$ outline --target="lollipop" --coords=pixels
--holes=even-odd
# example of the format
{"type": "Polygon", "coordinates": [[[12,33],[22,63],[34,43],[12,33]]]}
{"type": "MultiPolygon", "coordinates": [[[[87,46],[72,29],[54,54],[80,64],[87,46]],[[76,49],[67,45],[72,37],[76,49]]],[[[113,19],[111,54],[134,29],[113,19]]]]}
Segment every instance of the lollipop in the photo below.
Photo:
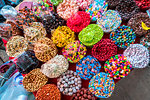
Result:
{"type": "Polygon", "coordinates": [[[124,20],[128,20],[135,14],[139,12],[139,8],[136,4],[134,0],[120,0],[120,1],[116,7],[116,11],[118,11],[121,16],[122,19],[124,20]]]}
{"type": "Polygon", "coordinates": [[[135,0],[136,4],[141,8],[139,9],[146,10],[150,8],[150,0],[135,0]]]}
{"type": "Polygon", "coordinates": [[[70,100],[95,100],[95,98],[93,94],[87,89],[83,88],[81,88],[81,89],[76,92],[78,93],[73,94],[72,99],[70,100]]]}
{"type": "Polygon", "coordinates": [[[135,68],[144,68],[148,65],[149,61],[149,52],[147,48],[140,44],[134,44],[130,45],[123,53],[125,57],[126,56],[128,61],[130,61],[134,69],[135,68]]]}
{"type": "Polygon", "coordinates": [[[64,20],[68,20],[72,15],[78,12],[79,8],[79,7],[76,1],[74,0],[62,0],[64,1],[57,6],[57,11],[58,15],[64,19],[64,20]]]}
{"type": "Polygon", "coordinates": [[[124,25],[123,26],[119,26],[118,29],[117,29],[112,32],[111,31],[110,38],[118,47],[123,48],[127,48],[129,45],[134,43],[135,42],[136,34],[132,31],[134,30],[129,27],[124,25]]]}
{"type": "Polygon", "coordinates": [[[52,2],[54,6],[58,6],[59,3],[63,2],[63,0],[50,0],[51,2],[51,4],[52,2]]]}
{"type": "Polygon", "coordinates": [[[119,79],[123,78],[129,74],[132,68],[132,66],[128,60],[127,62],[127,59],[124,55],[120,54],[113,56],[105,62],[104,67],[105,72],[109,74],[109,76],[115,79],[119,79]]]}
{"type": "Polygon", "coordinates": [[[52,84],[46,84],[48,85],[44,85],[43,87],[39,89],[36,95],[36,100],[61,100],[61,94],[59,90],[56,85],[52,84]]]}
{"type": "Polygon", "coordinates": [[[80,41],[85,45],[87,46],[91,46],[95,44],[99,41],[100,41],[103,36],[103,31],[98,25],[94,24],[91,24],[89,25],[80,32],[78,36],[80,41]]]}
{"type": "Polygon", "coordinates": [[[81,79],[77,74],[76,72],[69,70],[68,71],[62,74],[57,81],[57,87],[59,88],[60,92],[61,92],[65,95],[70,95],[68,96],[74,95],[72,94],[77,92],[77,89],[78,91],[81,87],[81,79]]]}
{"type": "Polygon", "coordinates": [[[112,56],[117,54],[117,46],[109,39],[102,39],[102,40],[98,42],[98,43],[93,46],[92,51],[92,55],[100,61],[105,61],[111,57],[112,56]]]}
{"type": "Polygon", "coordinates": [[[14,36],[10,39],[9,40],[7,43],[6,47],[7,49],[6,48],[6,53],[11,57],[15,57],[22,53],[28,49],[28,42],[23,38],[25,37],[19,36],[14,36]]]}
{"type": "Polygon", "coordinates": [[[103,72],[101,72],[99,73],[92,78],[89,83],[89,91],[93,93],[96,97],[102,98],[106,98],[110,97],[113,91],[114,91],[115,85],[113,78],[110,78],[109,75],[103,72]]]}
{"type": "Polygon", "coordinates": [[[68,69],[69,65],[68,61],[66,60],[64,56],[60,55],[56,55],[56,56],[41,66],[41,72],[47,76],[47,77],[52,78],[57,78],[58,77],[68,69]]]}
{"type": "Polygon", "coordinates": [[[105,0],[93,0],[93,1],[90,5],[86,10],[87,13],[90,14],[91,21],[96,21],[98,17],[99,19],[106,10],[107,10],[108,4],[105,0]]]}
{"type": "Polygon", "coordinates": [[[70,43],[62,49],[62,52],[64,56],[68,61],[72,63],[76,63],[83,58],[86,54],[87,49],[86,48],[84,45],[77,40],[75,41],[70,43]]]}
{"type": "Polygon", "coordinates": [[[75,32],[79,32],[84,28],[90,24],[90,15],[83,11],[80,11],[75,14],[71,16],[73,17],[70,17],[67,21],[67,25],[71,30],[75,32]]]}
{"type": "Polygon", "coordinates": [[[140,43],[147,48],[148,48],[148,49],[150,53],[150,32],[148,33],[143,37],[141,38],[140,43]]]}
{"type": "Polygon", "coordinates": [[[42,18],[44,18],[42,17],[46,14],[50,14],[50,12],[54,10],[53,6],[51,2],[48,1],[50,0],[38,0],[38,2],[37,3],[33,3],[33,12],[37,17],[42,18]]]}
{"type": "Polygon", "coordinates": [[[42,72],[41,73],[39,68],[33,70],[25,76],[23,80],[23,85],[25,89],[29,92],[34,92],[41,88],[43,86],[47,83],[48,79],[42,72]]]}
{"type": "Polygon", "coordinates": [[[148,15],[146,14],[148,13],[144,13],[140,12],[141,13],[138,13],[131,18],[128,22],[128,26],[130,26],[134,31],[137,35],[141,36],[147,33],[147,30],[145,30],[142,28],[142,24],[140,23],[144,22],[148,28],[149,26],[150,28],[150,19],[148,15]]]}
{"type": "Polygon", "coordinates": [[[120,26],[121,22],[122,22],[121,17],[118,12],[117,12],[114,10],[109,10],[105,12],[104,12],[102,16],[103,17],[101,17],[97,20],[97,24],[101,27],[104,32],[110,32],[116,29],[120,26]]]}
{"type": "Polygon", "coordinates": [[[87,80],[90,79],[95,75],[100,72],[101,66],[97,59],[89,55],[85,57],[80,60],[76,65],[76,71],[79,76],[83,79],[87,80]]]}
{"type": "Polygon", "coordinates": [[[69,27],[65,26],[59,26],[54,32],[53,34],[52,32],[52,37],[51,38],[54,44],[56,44],[56,46],[60,47],[64,47],[65,46],[69,43],[75,40],[75,35],[73,31],[71,31],[71,29],[69,27]]]}

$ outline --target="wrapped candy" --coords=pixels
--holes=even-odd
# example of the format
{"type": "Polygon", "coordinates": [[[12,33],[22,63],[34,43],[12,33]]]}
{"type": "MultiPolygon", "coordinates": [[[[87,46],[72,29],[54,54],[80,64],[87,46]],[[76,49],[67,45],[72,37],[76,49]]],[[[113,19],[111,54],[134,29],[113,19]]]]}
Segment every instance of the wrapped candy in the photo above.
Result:
{"type": "Polygon", "coordinates": [[[62,50],[62,52],[64,56],[68,61],[72,63],[76,63],[82,59],[86,54],[87,49],[86,48],[80,41],[76,40],[77,41],[74,41],[65,46],[62,50]]]}
{"type": "Polygon", "coordinates": [[[10,24],[0,23],[0,36],[8,40],[12,35],[11,32],[11,25],[10,24]]]}
{"type": "Polygon", "coordinates": [[[68,61],[67,61],[63,55],[56,55],[56,56],[41,66],[41,72],[47,76],[47,77],[52,78],[57,78],[58,77],[68,69],[69,65],[68,61]]]}
{"type": "Polygon", "coordinates": [[[58,26],[58,27],[54,32],[53,34],[52,32],[52,37],[51,38],[54,44],[56,44],[56,46],[60,47],[64,47],[65,46],[71,42],[75,40],[75,35],[73,31],[71,31],[71,29],[69,27],[65,26],[58,26]]]}
{"type": "Polygon", "coordinates": [[[78,36],[80,41],[85,45],[87,46],[91,46],[95,44],[99,41],[100,41],[103,36],[103,31],[98,25],[94,24],[91,24],[89,25],[80,32],[78,36]]]}
{"type": "Polygon", "coordinates": [[[121,17],[117,11],[113,10],[107,10],[107,11],[103,13],[102,17],[98,18],[97,23],[102,29],[104,32],[110,32],[116,29],[120,26],[121,22],[122,22],[121,17]]]}

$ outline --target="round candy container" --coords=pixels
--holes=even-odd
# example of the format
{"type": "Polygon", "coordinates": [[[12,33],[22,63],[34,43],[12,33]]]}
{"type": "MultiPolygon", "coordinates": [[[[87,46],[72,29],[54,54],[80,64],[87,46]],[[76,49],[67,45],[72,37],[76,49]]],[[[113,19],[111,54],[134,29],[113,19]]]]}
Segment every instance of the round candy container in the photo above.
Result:
{"type": "Polygon", "coordinates": [[[134,30],[129,27],[124,25],[123,26],[119,26],[116,30],[112,31],[110,35],[110,38],[118,47],[123,48],[124,48],[124,49],[128,47],[129,45],[134,43],[136,38],[136,34],[132,31],[134,30]]]}
{"type": "Polygon", "coordinates": [[[57,49],[55,45],[52,41],[52,40],[46,37],[41,37],[43,38],[40,38],[37,42],[34,47],[35,57],[36,55],[37,59],[43,62],[46,62],[52,58],[56,56],[57,52],[57,49]]]}
{"type": "Polygon", "coordinates": [[[113,56],[105,62],[104,67],[105,72],[108,73],[109,76],[115,79],[119,79],[123,78],[129,74],[132,68],[132,66],[128,60],[127,62],[127,59],[124,55],[120,54],[113,56]]]}
{"type": "Polygon", "coordinates": [[[50,1],[54,6],[58,6],[59,3],[63,2],[63,0],[50,0],[50,1]]]}
{"type": "Polygon", "coordinates": [[[54,44],[56,44],[56,46],[60,47],[64,47],[65,46],[69,43],[75,40],[75,34],[74,33],[69,27],[65,26],[58,26],[58,27],[54,32],[53,34],[52,32],[52,37],[51,38],[54,44]]]}
{"type": "Polygon", "coordinates": [[[58,78],[57,83],[57,87],[59,88],[60,92],[61,92],[65,95],[73,96],[72,95],[77,92],[77,89],[78,91],[81,87],[81,79],[77,74],[76,72],[69,70],[68,71],[64,73],[58,78]]]}
{"type": "Polygon", "coordinates": [[[76,40],[77,41],[74,41],[65,46],[62,50],[62,52],[64,56],[68,61],[72,63],[76,63],[83,58],[86,54],[87,49],[86,48],[80,41],[76,40]]]}
{"type": "Polygon", "coordinates": [[[43,20],[42,18],[42,22],[47,32],[47,33],[51,33],[51,31],[55,29],[59,26],[62,26],[64,24],[64,20],[58,16],[58,14],[54,12],[50,12],[52,13],[49,15],[44,15],[43,20]]]}
{"type": "Polygon", "coordinates": [[[95,44],[102,39],[103,35],[103,31],[98,25],[94,24],[91,24],[89,25],[80,32],[78,36],[80,41],[85,45],[87,46],[91,46],[95,44]]]}
{"type": "Polygon", "coordinates": [[[80,9],[84,11],[92,2],[94,0],[75,0],[78,4],[80,8],[80,9]]]}
{"type": "Polygon", "coordinates": [[[89,91],[93,93],[96,97],[101,98],[106,98],[110,97],[113,91],[114,91],[115,85],[113,78],[110,78],[109,75],[103,72],[101,72],[99,73],[92,78],[89,83],[89,91]]]}
{"type": "Polygon", "coordinates": [[[7,43],[6,48],[6,53],[11,57],[15,57],[21,54],[28,49],[28,43],[25,39],[24,37],[20,36],[13,36],[12,39],[11,37],[7,43]]]}
{"type": "Polygon", "coordinates": [[[74,0],[62,0],[64,1],[57,6],[57,11],[58,15],[64,19],[64,20],[68,20],[72,15],[78,12],[79,8],[79,7],[76,1],[74,0]]]}
{"type": "Polygon", "coordinates": [[[50,14],[50,12],[54,10],[52,3],[48,0],[38,0],[38,2],[37,3],[33,3],[33,9],[32,9],[34,14],[39,18],[44,18],[42,17],[46,14],[50,14]]]}
{"type": "Polygon", "coordinates": [[[59,90],[56,85],[52,84],[47,84],[45,85],[37,91],[36,98],[36,100],[61,100],[61,94],[59,90]]]}
{"type": "Polygon", "coordinates": [[[92,55],[100,61],[105,61],[111,57],[112,56],[117,54],[117,46],[111,41],[113,40],[107,39],[102,39],[102,40],[98,42],[98,43],[93,46],[92,51],[92,55]]]}
{"type": "Polygon", "coordinates": [[[150,53],[150,32],[148,33],[143,37],[141,38],[140,43],[147,48],[148,48],[148,49],[150,53]]]}
{"type": "Polygon", "coordinates": [[[19,10],[19,14],[18,12],[17,16],[15,20],[17,24],[18,27],[23,30],[24,25],[27,26],[29,26],[33,23],[31,22],[36,22],[37,20],[37,18],[31,10],[26,7],[22,8],[24,9],[19,10]]]}
{"type": "Polygon", "coordinates": [[[70,17],[67,21],[67,25],[71,30],[75,32],[79,32],[84,28],[90,24],[90,15],[83,11],[80,11],[70,17]]]}
{"type": "Polygon", "coordinates": [[[121,17],[117,11],[113,10],[109,10],[105,12],[104,12],[102,16],[103,17],[101,17],[97,20],[97,24],[101,27],[104,32],[110,32],[116,29],[120,26],[121,22],[122,22],[121,17]]]}
{"type": "Polygon", "coordinates": [[[69,65],[68,61],[67,61],[63,55],[56,55],[56,56],[41,66],[41,72],[47,76],[47,77],[52,78],[57,78],[58,77],[68,69],[69,65]]]}
{"type": "Polygon", "coordinates": [[[116,11],[118,11],[121,16],[122,19],[124,20],[128,20],[135,14],[139,12],[139,8],[136,4],[134,0],[120,0],[120,1],[116,7],[116,11]]]}
{"type": "Polygon", "coordinates": [[[100,72],[101,66],[97,59],[89,55],[85,57],[80,60],[76,65],[76,71],[79,76],[83,79],[87,80],[90,79],[95,75],[100,72]]]}
{"type": "Polygon", "coordinates": [[[140,44],[132,44],[123,52],[124,56],[126,56],[128,61],[130,61],[134,69],[135,68],[145,68],[149,63],[149,52],[147,48],[140,44]]]}
{"type": "Polygon", "coordinates": [[[145,30],[142,28],[142,24],[140,23],[144,22],[148,28],[149,26],[150,28],[150,19],[147,13],[140,12],[140,13],[135,14],[128,22],[128,26],[130,26],[134,31],[137,35],[141,36],[147,33],[147,30],[145,30]]]}
{"type": "Polygon", "coordinates": [[[112,9],[116,8],[116,7],[118,4],[120,0],[106,0],[107,3],[108,1],[108,7],[112,9]]]}
{"type": "Polygon", "coordinates": [[[98,17],[99,19],[106,10],[107,10],[108,4],[105,0],[93,0],[92,2],[86,10],[87,13],[90,14],[91,21],[96,21],[97,19],[98,17]]]}
{"type": "Polygon", "coordinates": [[[78,93],[73,94],[72,98],[70,99],[73,100],[95,100],[95,98],[93,94],[87,89],[85,88],[81,88],[81,89],[76,92],[78,93]]]}
{"type": "Polygon", "coordinates": [[[34,92],[41,88],[43,86],[48,82],[48,78],[41,72],[40,73],[40,69],[38,68],[37,68],[33,70],[26,75],[25,76],[23,79],[23,85],[25,89],[29,92],[34,92]]]}
{"type": "Polygon", "coordinates": [[[150,0],[135,0],[136,4],[141,8],[139,9],[146,10],[150,8],[150,0]]]}

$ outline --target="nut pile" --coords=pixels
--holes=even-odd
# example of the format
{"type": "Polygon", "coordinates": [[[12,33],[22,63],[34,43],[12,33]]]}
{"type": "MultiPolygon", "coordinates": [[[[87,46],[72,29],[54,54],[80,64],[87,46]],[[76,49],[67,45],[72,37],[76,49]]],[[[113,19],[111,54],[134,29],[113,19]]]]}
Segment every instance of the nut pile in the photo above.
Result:
{"type": "Polygon", "coordinates": [[[76,93],[78,89],[79,90],[81,87],[81,79],[77,74],[76,72],[69,70],[67,71],[60,76],[60,78],[58,78],[57,83],[57,87],[59,88],[60,92],[61,92],[65,95],[69,95],[70,96],[74,94],[72,93],[76,93]]]}

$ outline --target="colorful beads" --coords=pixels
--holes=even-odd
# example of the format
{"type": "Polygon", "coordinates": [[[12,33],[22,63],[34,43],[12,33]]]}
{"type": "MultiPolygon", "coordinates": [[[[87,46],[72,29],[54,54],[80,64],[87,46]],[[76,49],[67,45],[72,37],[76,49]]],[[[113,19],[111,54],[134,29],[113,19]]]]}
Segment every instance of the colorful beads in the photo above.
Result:
{"type": "Polygon", "coordinates": [[[86,54],[87,49],[86,48],[80,41],[76,40],[77,41],[74,41],[65,46],[62,50],[62,52],[64,56],[68,61],[72,63],[76,63],[82,59],[86,54]]]}
{"type": "Polygon", "coordinates": [[[103,72],[101,72],[99,73],[92,78],[89,83],[89,91],[93,93],[96,97],[101,98],[106,98],[110,97],[114,90],[115,86],[115,84],[113,78],[110,78],[109,75],[103,72]]]}
{"type": "Polygon", "coordinates": [[[85,45],[87,46],[91,46],[95,44],[99,41],[100,41],[103,36],[103,31],[98,25],[94,24],[91,24],[89,25],[80,32],[78,36],[80,41],[85,45]]]}
{"type": "Polygon", "coordinates": [[[113,40],[107,39],[102,39],[102,40],[98,42],[98,43],[93,46],[92,51],[92,55],[100,61],[105,61],[111,57],[112,56],[116,55],[117,53],[117,46],[111,41],[113,40]]]}
{"type": "Polygon", "coordinates": [[[140,44],[132,44],[123,52],[124,56],[126,56],[128,61],[130,61],[134,69],[135,68],[144,68],[148,65],[149,61],[149,52],[147,48],[140,44]]]}
{"type": "Polygon", "coordinates": [[[124,25],[123,26],[119,26],[118,29],[114,30],[112,33],[111,31],[110,38],[118,47],[123,48],[127,48],[129,45],[134,43],[136,38],[136,34],[132,31],[134,30],[129,27],[124,25]]]}
{"type": "Polygon", "coordinates": [[[83,79],[87,80],[90,79],[95,75],[100,72],[101,66],[97,59],[89,55],[85,57],[80,60],[76,65],[76,71],[79,76],[83,79]]]}
{"type": "Polygon", "coordinates": [[[109,74],[109,76],[115,79],[119,79],[123,78],[129,74],[132,68],[132,66],[128,60],[127,62],[127,59],[124,55],[120,54],[113,56],[105,62],[104,67],[105,72],[109,74]]]}
{"type": "Polygon", "coordinates": [[[71,31],[71,29],[69,27],[65,26],[58,26],[58,27],[54,32],[53,34],[52,32],[52,37],[51,38],[54,44],[56,44],[56,46],[60,47],[64,47],[65,46],[71,42],[75,40],[75,35],[73,31],[71,31]]]}
{"type": "Polygon", "coordinates": [[[67,25],[71,30],[75,32],[79,32],[84,28],[90,24],[90,15],[83,11],[80,11],[75,14],[71,16],[73,17],[70,17],[67,21],[67,25]]]}
{"type": "Polygon", "coordinates": [[[141,38],[140,43],[147,48],[148,48],[148,49],[150,53],[150,32],[148,33],[143,37],[141,38]]]}
{"type": "Polygon", "coordinates": [[[106,10],[107,10],[108,4],[108,3],[104,1],[106,0],[93,0],[93,1],[86,10],[87,13],[90,14],[91,21],[96,21],[98,17],[99,19],[106,10]]]}
{"type": "Polygon", "coordinates": [[[36,100],[61,100],[61,94],[59,90],[56,85],[52,84],[47,84],[45,85],[41,88],[39,89],[36,95],[36,100]]]}
{"type": "Polygon", "coordinates": [[[118,12],[117,12],[114,10],[109,10],[105,12],[104,12],[102,16],[103,17],[98,18],[97,23],[102,29],[104,32],[110,32],[116,29],[120,26],[121,22],[122,22],[121,17],[118,12]]]}
{"type": "Polygon", "coordinates": [[[50,12],[54,10],[53,6],[51,2],[48,1],[50,0],[38,0],[38,2],[37,3],[33,3],[33,11],[36,16],[40,18],[44,18],[42,17],[46,14],[50,14],[50,12]]]}

